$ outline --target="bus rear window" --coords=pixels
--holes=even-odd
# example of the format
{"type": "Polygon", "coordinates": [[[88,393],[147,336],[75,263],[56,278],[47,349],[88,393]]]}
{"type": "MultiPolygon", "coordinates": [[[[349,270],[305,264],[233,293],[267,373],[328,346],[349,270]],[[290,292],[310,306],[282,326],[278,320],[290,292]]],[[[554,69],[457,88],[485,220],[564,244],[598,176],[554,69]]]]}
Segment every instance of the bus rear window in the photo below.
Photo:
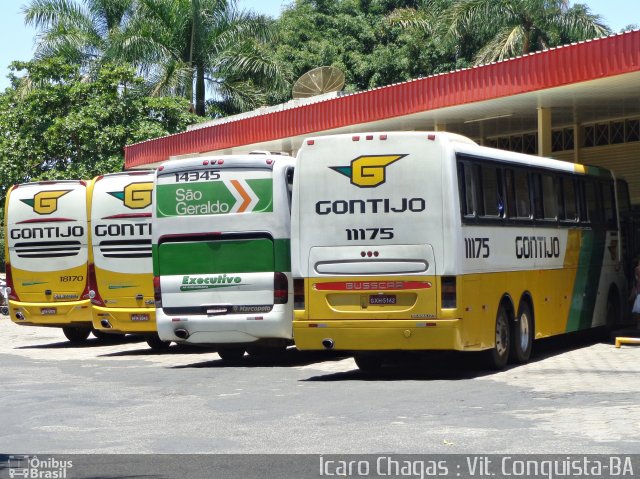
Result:
{"type": "Polygon", "coordinates": [[[257,272],[275,272],[275,265],[274,244],[272,239],[261,237],[259,238],[235,238],[221,239],[209,238],[202,240],[198,239],[161,243],[159,247],[159,269],[161,275],[202,274],[242,273],[257,272]]]}

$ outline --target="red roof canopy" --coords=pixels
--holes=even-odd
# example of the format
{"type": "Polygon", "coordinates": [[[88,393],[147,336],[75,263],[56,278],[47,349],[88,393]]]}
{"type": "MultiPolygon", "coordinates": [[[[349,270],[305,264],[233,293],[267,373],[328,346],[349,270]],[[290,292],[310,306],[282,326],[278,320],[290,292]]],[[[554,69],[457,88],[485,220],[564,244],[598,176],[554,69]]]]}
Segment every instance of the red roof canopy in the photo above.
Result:
{"type": "Polygon", "coordinates": [[[172,135],[127,146],[125,150],[125,168],[138,167],[167,160],[171,156],[212,151],[326,131],[350,125],[365,123],[448,107],[499,98],[640,71],[640,29],[599,39],[581,42],[494,63],[400,83],[310,104],[172,135]]]}

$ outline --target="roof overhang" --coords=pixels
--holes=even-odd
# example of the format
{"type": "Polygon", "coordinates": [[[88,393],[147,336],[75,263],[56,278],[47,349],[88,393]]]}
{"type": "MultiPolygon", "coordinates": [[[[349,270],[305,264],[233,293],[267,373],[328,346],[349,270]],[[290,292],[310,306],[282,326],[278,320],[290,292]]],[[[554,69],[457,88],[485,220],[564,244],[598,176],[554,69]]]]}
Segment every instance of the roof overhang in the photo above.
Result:
{"type": "Polygon", "coordinates": [[[630,32],[573,44],[481,66],[409,81],[300,106],[295,105],[270,112],[130,145],[125,148],[125,168],[150,167],[172,157],[210,152],[223,153],[243,153],[253,150],[296,151],[306,136],[347,132],[444,129],[475,138],[536,129],[538,108],[552,108],[552,126],[557,127],[588,123],[605,119],[640,115],[640,29],[630,32]]]}

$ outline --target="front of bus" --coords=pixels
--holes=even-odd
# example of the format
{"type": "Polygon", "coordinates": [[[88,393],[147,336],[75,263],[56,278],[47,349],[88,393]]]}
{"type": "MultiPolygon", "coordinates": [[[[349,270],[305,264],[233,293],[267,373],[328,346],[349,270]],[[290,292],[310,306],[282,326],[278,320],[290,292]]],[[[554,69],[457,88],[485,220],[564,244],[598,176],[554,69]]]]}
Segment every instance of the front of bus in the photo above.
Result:
{"type": "Polygon", "coordinates": [[[153,221],[153,258],[158,330],[161,340],[193,344],[216,345],[230,357],[240,357],[248,345],[267,343],[286,345],[291,339],[292,299],[289,238],[290,224],[290,197],[286,183],[294,164],[290,158],[259,155],[226,156],[168,162],[158,169],[155,184],[156,204],[153,221]]]}
{"type": "Polygon", "coordinates": [[[437,274],[437,263],[442,261],[446,239],[444,232],[447,219],[443,217],[443,183],[448,181],[442,167],[444,151],[435,135],[412,133],[377,133],[314,138],[306,140],[298,155],[292,214],[292,263],[294,275],[304,279],[305,309],[295,310],[294,335],[296,346],[303,350],[385,351],[398,350],[462,349],[458,319],[447,317],[445,311],[451,307],[451,287],[447,278],[437,274]]]}
{"type": "Polygon", "coordinates": [[[153,284],[151,250],[151,226],[153,177],[153,171],[137,171],[111,174],[97,177],[90,192],[91,243],[90,286],[94,328],[105,333],[140,334],[150,337],[149,344],[155,344],[152,336],[156,334],[155,309],[153,295],[153,284]]]}
{"type": "Polygon", "coordinates": [[[6,205],[6,267],[10,316],[14,324],[63,327],[68,334],[87,337],[91,328],[91,315],[87,284],[88,238],[86,199],[86,183],[82,181],[54,181],[16,185],[9,190],[6,205]]]}

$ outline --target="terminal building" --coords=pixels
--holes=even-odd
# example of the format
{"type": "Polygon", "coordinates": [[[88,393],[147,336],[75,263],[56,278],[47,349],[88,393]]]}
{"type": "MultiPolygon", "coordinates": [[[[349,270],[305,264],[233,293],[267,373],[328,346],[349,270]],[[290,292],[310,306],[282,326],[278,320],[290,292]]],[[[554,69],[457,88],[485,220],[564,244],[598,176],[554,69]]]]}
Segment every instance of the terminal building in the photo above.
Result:
{"type": "Polygon", "coordinates": [[[189,131],[127,146],[125,150],[126,169],[154,167],[169,159],[211,154],[237,154],[256,150],[281,151],[295,155],[306,137],[342,133],[405,131],[447,131],[462,134],[482,145],[608,168],[628,182],[631,204],[640,209],[640,29],[606,37],[575,43],[498,62],[418,79],[351,94],[335,92],[194,125],[189,131]]]}

